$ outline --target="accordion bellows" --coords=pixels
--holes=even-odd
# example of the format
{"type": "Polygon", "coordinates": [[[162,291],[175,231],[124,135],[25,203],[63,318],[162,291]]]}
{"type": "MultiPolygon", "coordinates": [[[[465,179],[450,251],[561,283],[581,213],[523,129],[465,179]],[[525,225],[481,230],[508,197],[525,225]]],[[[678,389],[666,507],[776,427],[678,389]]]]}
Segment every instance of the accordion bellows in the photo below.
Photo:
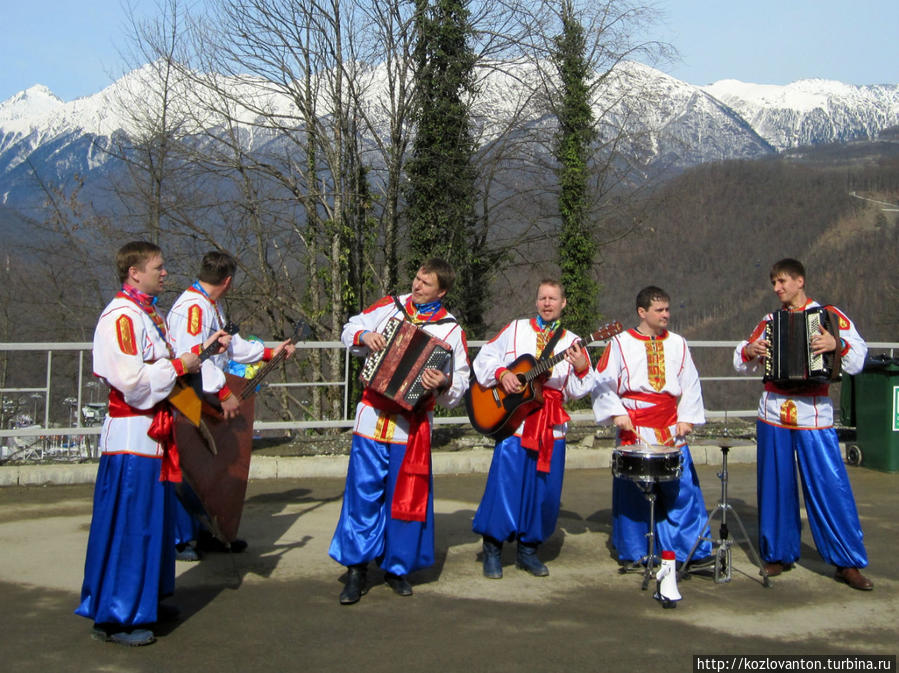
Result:
{"type": "Polygon", "coordinates": [[[771,344],[768,356],[765,361],[765,369],[763,380],[786,386],[807,383],[825,383],[839,379],[840,356],[833,352],[814,355],[811,346],[811,338],[822,327],[833,335],[839,344],[840,337],[837,318],[824,308],[813,308],[803,311],[792,311],[785,309],[775,311],[765,330],[765,339],[771,344]]]}
{"type": "Polygon", "coordinates": [[[424,369],[437,369],[445,372],[452,359],[452,348],[449,343],[431,335],[410,322],[396,318],[390,318],[383,333],[387,343],[385,348],[367,356],[359,378],[367,388],[393,401],[405,410],[413,410],[427,396],[421,380],[424,369]]]}

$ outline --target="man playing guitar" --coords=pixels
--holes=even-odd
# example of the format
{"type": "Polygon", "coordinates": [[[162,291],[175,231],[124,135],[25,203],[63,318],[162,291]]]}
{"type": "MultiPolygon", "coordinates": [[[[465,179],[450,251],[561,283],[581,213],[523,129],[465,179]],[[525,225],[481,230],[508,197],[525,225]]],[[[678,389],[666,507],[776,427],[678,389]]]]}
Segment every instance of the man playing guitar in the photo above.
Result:
{"type": "Polygon", "coordinates": [[[557,280],[545,279],[538,286],[536,302],[537,317],[512,321],[481,349],[472,366],[480,386],[498,386],[511,395],[521,392],[522,382],[508,367],[522,355],[549,356],[553,351],[565,353],[564,358],[551,369],[542,383],[543,405],[524,419],[513,434],[497,441],[483,496],[473,522],[473,531],[483,536],[483,569],[485,577],[497,579],[502,577],[501,551],[503,542],[517,540],[517,566],[536,576],[548,576],[548,569],[537,557],[538,546],[554,532],[559,511],[565,460],[565,437],[569,417],[562,407],[564,402],[585,396],[593,387],[594,377],[587,352],[578,342],[578,337],[560,326],[559,318],[566,304],[564,289],[557,280]]]}

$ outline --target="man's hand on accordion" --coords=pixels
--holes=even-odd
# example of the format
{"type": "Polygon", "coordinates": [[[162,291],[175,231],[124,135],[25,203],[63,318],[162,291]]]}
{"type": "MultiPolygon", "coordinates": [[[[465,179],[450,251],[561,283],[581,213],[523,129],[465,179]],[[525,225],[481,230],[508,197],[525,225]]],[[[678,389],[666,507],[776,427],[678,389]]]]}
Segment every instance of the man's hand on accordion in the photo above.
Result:
{"type": "Polygon", "coordinates": [[[766,339],[759,339],[748,344],[744,349],[749,359],[767,357],[769,352],[770,344],[766,339]]]}
{"type": "Polygon", "coordinates": [[[835,351],[837,348],[837,342],[833,335],[824,328],[823,324],[819,324],[819,332],[811,336],[810,343],[813,355],[818,355],[823,353],[835,351]]]}
{"type": "Polygon", "coordinates": [[[369,349],[372,352],[377,352],[385,348],[387,344],[386,340],[380,332],[370,331],[363,334],[360,339],[369,349]]]}
{"type": "Polygon", "coordinates": [[[448,377],[441,371],[436,369],[425,369],[422,373],[421,381],[423,386],[426,390],[435,390],[445,386],[449,381],[448,377]]]}

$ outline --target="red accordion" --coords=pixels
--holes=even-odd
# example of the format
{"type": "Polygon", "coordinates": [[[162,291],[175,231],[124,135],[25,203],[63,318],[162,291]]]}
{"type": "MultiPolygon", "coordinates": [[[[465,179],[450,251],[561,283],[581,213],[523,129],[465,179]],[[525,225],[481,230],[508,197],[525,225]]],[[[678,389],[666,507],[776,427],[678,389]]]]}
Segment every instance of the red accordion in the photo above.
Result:
{"type": "Polygon", "coordinates": [[[359,377],[367,388],[393,401],[406,410],[413,410],[427,395],[420,379],[425,369],[438,369],[448,374],[453,355],[451,344],[429,334],[410,322],[392,317],[386,325],[383,335],[387,343],[384,349],[370,354],[366,359],[359,377]]]}

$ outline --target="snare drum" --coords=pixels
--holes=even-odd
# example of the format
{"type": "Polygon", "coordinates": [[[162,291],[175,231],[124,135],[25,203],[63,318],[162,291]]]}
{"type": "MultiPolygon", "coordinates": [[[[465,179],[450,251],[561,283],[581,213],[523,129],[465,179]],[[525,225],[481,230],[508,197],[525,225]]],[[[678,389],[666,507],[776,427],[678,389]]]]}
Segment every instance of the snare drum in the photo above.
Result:
{"type": "Polygon", "coordinates": [[[638,482],[662,482],[676,480],[680,478],[682,471],[682,456],[679,448],[660,445],[637,444],[628,446],[621,446],[614,448],[612,456],[612,471],[614,476],[638,482]]]}

